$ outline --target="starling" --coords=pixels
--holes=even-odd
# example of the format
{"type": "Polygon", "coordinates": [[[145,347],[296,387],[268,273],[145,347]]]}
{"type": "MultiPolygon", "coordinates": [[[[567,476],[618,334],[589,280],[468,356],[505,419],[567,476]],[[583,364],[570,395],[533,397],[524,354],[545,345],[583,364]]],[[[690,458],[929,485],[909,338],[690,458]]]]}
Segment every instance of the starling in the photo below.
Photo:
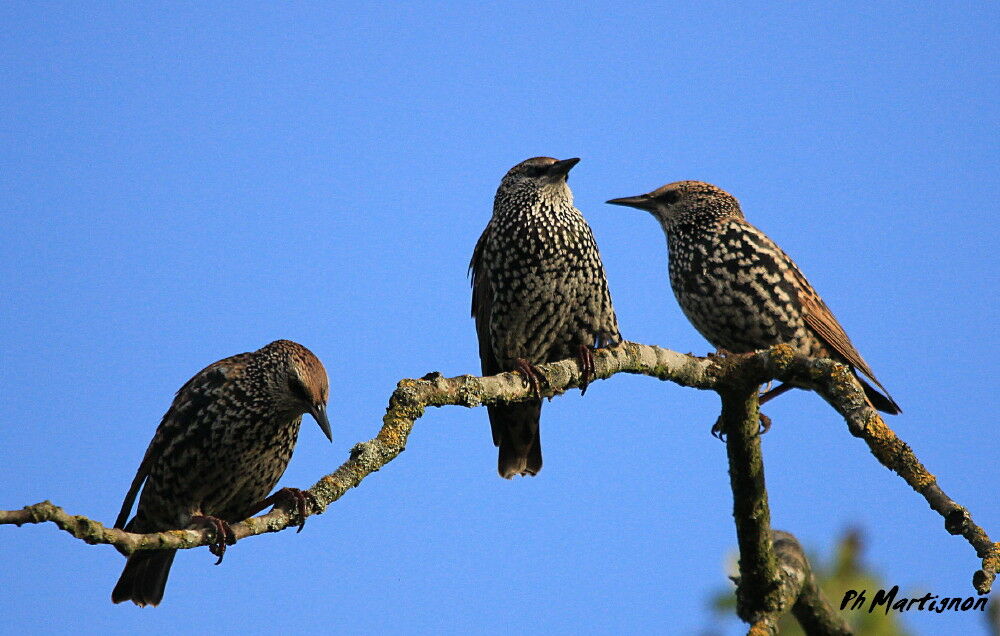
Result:
{"type": "MultiPolygon", "coordinates": [[[[325,408],[330,386],[322,363],[305,347],[287,340],[277,340],[252,353],[243,353],[212,363],[183,385],[157,428],[121,508],[114,527],[138,534],[211,525],[216,531],[216,543],[211,550],[221,558],[227,543],[235,543],[227,524],[241,521],[269,506],[281,492],[298,500],[301,522],[305,517],[303,493],[293,489],[284,489],[272,497],[266,497],[282,475],[292,455],[303,413],[311,413],[328,439],[333,440],[325,408]],[[140,487],[142,491],[135,517],[125,524],[140,487]]],[[[166,582],[176,550],[140,550],[130,556],[111,596],[114,604],[129,600],[140,606],[157,605],[162,599],[166,582]]]]}
{"type": "Polygon", "coordinates": [[[523,402],[488,407],[494,444],[499,447],[498,472],[503,478],[537,474],[542,465],[539,431],[541,403],[535,365],[579,356],[584,378],[580,389],[584,390],[593,372],[592,348],[609,346],[622,341],[599,252],[588,224],[574,204],[566,176],[579,159],[556,160],[545,156],[525,160],[509,170],[496,192],[492,218],[477,243],[470,264],[473,285],[472,315],[475,319],[483,375],[490,375],[519,369],[535,392],[535,398],[523,402]]]}
{"type": "MultiPolygon", "coordinates": [[[[700,181],[679,181],[640,196],[612,199],[609,203],[647,210],[658,219],[666,235],[669,254],[669,277],[675,295],[686,317],[709,342],[721,351],[745,353],[786,342],[806,356],[829,358],[850,366],[856,375],[859,370],[880,389],[881,393],[859,377],[867,397],[874,407],[889,414],[899,414],[901,410],[858,352],[833,314],[794,263],[772,240],[746,220],[736,199],[718,187],[700,181]]],[[[761,398],[762,402],[793,387],[783,384],[761,398]]]]}

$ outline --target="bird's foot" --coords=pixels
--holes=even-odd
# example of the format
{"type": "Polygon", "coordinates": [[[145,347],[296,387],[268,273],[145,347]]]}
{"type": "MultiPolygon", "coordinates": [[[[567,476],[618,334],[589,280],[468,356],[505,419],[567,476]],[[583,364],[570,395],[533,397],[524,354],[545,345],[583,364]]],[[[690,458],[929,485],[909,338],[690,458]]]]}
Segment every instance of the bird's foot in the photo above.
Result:
{"type": "Polygon", "coordinates": [[[765,414],[758,412],[759,419],[759,423],[760,427],[757,435],[762,435],[766,433],[770,430],[772,424],[771,419],[765,414]]]}
{"type": "Polygon", "coordinates": [[[732,352],[726,349],[718,346],[714,352],[709,352],[707,355],[708,358],[724,358],[733,354],[732,352]]]}
{"type": "Polygon", "coordinates": [[[235,545],[236,541],[235,535],[228,522],[213,516],[207,515],[198,515],[191,518],[192,524],[199,524],[212,529],[216,532],[213,542],[209,546],[210,553],[218,557],[216,565],[221,564],[228,545],[235,545]]]}
{"type": "Polygon", "coordinates": [[[620,334],[613,334],[609,332],[602,332],[595,340],[593,349],[600,349],[612,347],[622,344],[623,340],[620,334]]]}
{"type": "Polygon", "coordinates": [[[541,392],[539,376],[544,380],[544,375],[540,373],[534,365],[523,358],[517,358],[515,362],[517,370],[524,376],[525,382],[532,390],[535,396],[540,399],[541,397],[541,392]]]}
{"type": "Polygon", "coordinates": [[[285,504],[290,507],[294,505],[299,519],[299,523],[297,533],[302,531],[307,515],[308,517],[307,505],[314,508],[319,508],[314,495],[310,492],[301,490],[297,488],[286,487],[277,491],[263,500],[256,506],[250,514],[252,516],[267,508],[281,504],[285,504]]]}
{"type": "MultiPolygon", "coordinates": [[[[710,433],[711,431],[712,436],[723,442],[726,442],[726,434],[723,430],[723,421],[721,415],[712,427],[710,433]]],[[[772,422],[768,416],[759,412],[759,427],[757,435],[762,435],[766,433],[770,430],[772,422]]]]}
{"type": "Polygon", "coordinates": [[[713,425],[710,430],[711,435],[720,441],[725,442],[726,440],[726,436],[722,429],[723,424],[723,420],[721,416],[720,416],[713,425]]]}
{"type": "Polygon", "coordinates": [[[580,387],[581,391],[581,396],[585,394],[591,379],[595,376],[595,369],[592,349],[586,345],[580,344],[578,351],[578,360],[582,375],[580,387]]]}

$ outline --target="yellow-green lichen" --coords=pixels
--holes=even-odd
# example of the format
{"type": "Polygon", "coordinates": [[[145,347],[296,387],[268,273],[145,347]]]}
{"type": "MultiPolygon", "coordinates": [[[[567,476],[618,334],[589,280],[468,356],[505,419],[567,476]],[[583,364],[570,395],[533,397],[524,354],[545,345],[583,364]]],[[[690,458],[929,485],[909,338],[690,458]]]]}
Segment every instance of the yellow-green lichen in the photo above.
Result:
{"type": "Polygon", "coordinates": [[[478,406],[482,403],[482,386],[478,381],[469,379],[460,386],[457,396],[457,401],[459,405],[470,408],[478,406]]]}
{"type": "Polygon", "coordinates": [[[784,372],[787,368],[794,361],[796,353],[795,349],[787,343],[783,343],[771,347],[770,352],[771,361],[775,366],[779,373],[784,372]]]}
{"type": "Polygon", "coordinates": [[[376,438],[382,444],[392,447],[400,447],[404,445],[406,437],[398,426],[390,426],[386,425],[380,430],[376,438]]]}

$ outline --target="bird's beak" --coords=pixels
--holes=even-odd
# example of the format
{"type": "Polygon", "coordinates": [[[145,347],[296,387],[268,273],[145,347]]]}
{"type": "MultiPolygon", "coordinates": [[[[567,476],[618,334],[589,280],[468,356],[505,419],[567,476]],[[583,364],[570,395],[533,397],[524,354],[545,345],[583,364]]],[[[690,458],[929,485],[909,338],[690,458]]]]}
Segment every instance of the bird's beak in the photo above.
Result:
{"type": "Polygon", "coordinates": [[[555,162],[550,165],[547,171],[548,176],[554,181],[558,180],[560,178],[565,178],[568,173],[580,160],[580,158],[571,158],[555,162]]]}
{"type": "Polygon", "coordinates": [[[316,404],[310,409],[310,413],[314,418],[326,437],[332,442],[332,433],[328,418],[325,404],[316,404]]]}
{"type": "Polygon", "coordinates": [[[638,196],[618,198],[609,200],[605,203],[616,205],[626,206],[646,210],[651,210],[654,206],[654,200],[648,195],[638,195],[638,196]]]}

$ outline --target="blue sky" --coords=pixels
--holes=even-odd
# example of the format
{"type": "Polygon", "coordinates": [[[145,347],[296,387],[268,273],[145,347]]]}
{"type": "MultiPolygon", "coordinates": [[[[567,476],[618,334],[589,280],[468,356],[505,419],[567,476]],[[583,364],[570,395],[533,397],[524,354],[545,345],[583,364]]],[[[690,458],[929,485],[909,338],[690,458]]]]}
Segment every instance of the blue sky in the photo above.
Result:
{"type": "MultiPolygon", "coordinates": [[[[529,156],[582,157],[569,183],[600,244],[623,334],[631,340],[703,354],[710,348],[683,318],[668,287],[663,233],[648,214],[602,203],[682,179],[710,180],[740,198],[747,216],[796,259],[905,412],[889,421],[956,500],[998,540],[996,399],[998,260],[998,8],[987,3],[956,6],[691,3],[624,8],[619,2],[427,5],[246,4],[221,9],[189,4],[6,3],[0,9],[0,290],[4,348],[0,366],[0,510],[49,499],[74,513],[112,522],[148,441],[177,388],[198,369],[220,358],[287,337],[307,345],[326,363],[334,388],[332,447],[308,421],[282,485],[306,487],[341,463],[354,443],[373,437],[395,382],[436,370],[451,376],[479,370],[466,267],[504,171],[529,156]]],[[[74,624],[83,632],[269,631],[276,622],[300,632],[491,633],[742,632],[739,622],[714,622],[706,609],[736,548],[724,448],[707,433],[719,409],[716,396],[640,377],[619,376],[546,404],[541,422],[546,467],[536,479],[499,480],[485,412],[455,407],[430,411],[417,423],[405,454],[307,524],[305,531],[246,539],[216,568],[206,549],[180,553],[159,609],[112,606],[109,596],[124,561],[112,548],[87,546],[50,526],[0,527],[0,615],[14,632],[54,633],[74,624]]],[[[848,525],[867,532],[869,562],[891,583],[944,596],[968,595],[978,559],[903,481],[880,466],[819,397],[795,391],[766,407],[775,425],[763,440],[773,523],[824,555],[848,525]]],[[[917,633],[982,633],[981,615],[907,617],[917,633]]]]}

